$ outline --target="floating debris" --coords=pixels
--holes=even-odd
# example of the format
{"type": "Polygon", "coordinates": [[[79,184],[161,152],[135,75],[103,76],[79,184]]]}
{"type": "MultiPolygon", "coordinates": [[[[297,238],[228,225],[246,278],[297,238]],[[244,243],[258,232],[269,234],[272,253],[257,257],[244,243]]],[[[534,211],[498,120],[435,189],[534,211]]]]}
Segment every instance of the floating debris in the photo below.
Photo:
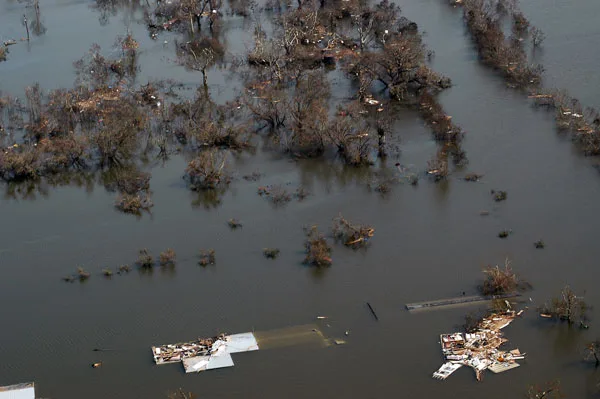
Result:
{"type": "Polygon", "coordinates": [[[242,352],[259,350],[258,344],[252,332],[245,333],[231,335],[221,334],[211,338],[199,339],[195,341],[158,346],[153,346],[152,349],[155,363],[159,365],[171,363],[182,362],[186,373],[198,372],[207,370],[228,367],[232,367],[234,364],[230,354],[242,352]]]}
{"type": "Polygon", "coordinates": [[[97,362],[92,364],[92,368],[100,368],[102,366],[102,362],[97,362]]]}
{"type": "Polygon", "coordinates": [[[441,334],[440,339],[443,354],[446,361],[437,371],[433,373],[433,378],[444,380],[455,371],[463,366],[469,366],[475,370],[477,381],[481,380],[483,372],[487,369],[495,373],[506,371],[518,367],[516,360],[524,359],[524,355],[517,349],[509,351],[504,351],[497,349],[503,344],[507,342],[500,330],[509,325],[520,312],[508,311],[503,313],[493,314],[482,319],[473,331],[466,333],[441,334]]]}

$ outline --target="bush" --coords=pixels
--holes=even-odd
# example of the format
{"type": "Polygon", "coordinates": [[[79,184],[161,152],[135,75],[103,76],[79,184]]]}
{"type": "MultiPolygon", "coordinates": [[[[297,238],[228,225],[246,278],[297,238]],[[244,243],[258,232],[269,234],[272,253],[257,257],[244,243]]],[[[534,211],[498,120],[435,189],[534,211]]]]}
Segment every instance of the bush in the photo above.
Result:
{"type": "Polygon", "coordinates": [[[320,267],[325,266],[329,266],[332,264],[332,260],[330,256],[331,252],[331,248],[328,244],[325,238],[318,230],[316,225],[305,229],[306,237],[305,243],[304,243],[306,255],[303,263],[309,265],[320,267]]]}
{"type": "Polygon", "coordinates": [[[487,296],[492,295],[499,295],[515,293],[521,288],[525,287],[526,283],[522,282],[519,278],[513,271],[508,260],[506,260],[504,268],[500,268],[498,265],[486,267],[483,271],[486,275],[486,278],[480,288],[482,294],[487,296]]]}
{"type": "Polygon", "coordinates": [[[136,262],[139,267],[147,269],[152,268],[154,265],[154,260],[152,256],[146,248],[139,250],[138,258],[136,262]]]}
{"type": "Polygon", "coordinates": [[[211,249],[207,250],[201,250],[200,253],[200,259],[198,263],[202,266],[213,265],[216,263],[215,251],[214,249],[211,249]]]}
{"type": "Polygon", "coordinates": [[[274,259],[278,257],[280,253],[280,250],[276,248],[265,248],[263,251],[264,256],[268,259],[274,259]]]}
{"type": "Polygon", "coordinates": [[[165,251],[161,252],[159,255],[159,261],[160,265],[164,267],[168,266],[170,267],[174,267],[176,262],[176,255],[175,251],[170,248],[165,251]]]}
{"type": "Polygon", "coordinates": [[[336,240],[342,241],[344,245],[356,248],[367,245],[374,233],[374,229],[370,226],[366,225],[354,225],[347,220],[340,214],[339,216],[333,219],[332,233],[336,240]]]}

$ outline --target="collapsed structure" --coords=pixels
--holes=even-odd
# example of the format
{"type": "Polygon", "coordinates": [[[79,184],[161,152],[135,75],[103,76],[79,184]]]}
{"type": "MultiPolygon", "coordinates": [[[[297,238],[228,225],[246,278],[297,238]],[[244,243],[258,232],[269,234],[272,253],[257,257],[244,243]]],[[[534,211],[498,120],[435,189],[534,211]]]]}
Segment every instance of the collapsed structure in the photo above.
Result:
{"type": "Polygon", "coordinates": [[[159,365],[171,363],[182,362],[186,373],[197,372],[207,370],[228,367],[232,367],[234,364],[230,354],[242,352],[254,351],[259,349],[258,345],[253,333],[245,333],[229,335],[223,334],[214,337],[195,340],[190,342],[171,344],[159,346],[153,346],[152,349],[155,363],[159,365]]]}
{"type": "Polygon", "coordinates": [[[441,334],[440,339],[443,354],[446,361],[437,371],[433,373],[433,378],[444,380],[455,371],[463,366],[469,366],[475,370],[477,380],[480,381],[484,370],[488,369],[497,374],[520,366],[515,360],[524,359],[524,355],[517,349],[509,351],[498,350],[500,346],[508,341],[500,330],[509,325],[516,317],[522,315],[522,310],[518,312],[510,311],[491,315],[482,319],[474,330],[468,333],[441,334]]]}

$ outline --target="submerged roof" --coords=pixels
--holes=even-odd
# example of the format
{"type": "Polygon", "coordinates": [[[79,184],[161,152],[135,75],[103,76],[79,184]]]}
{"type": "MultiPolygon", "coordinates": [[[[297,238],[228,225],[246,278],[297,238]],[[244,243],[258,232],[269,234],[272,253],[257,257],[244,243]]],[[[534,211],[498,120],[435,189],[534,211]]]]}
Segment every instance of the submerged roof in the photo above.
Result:
{"type": "Polygon", "coordinates": [[[35,390],[34,383],[25,383],[13,385],[0,387],[0,399],[35,399],[35,390]]]}

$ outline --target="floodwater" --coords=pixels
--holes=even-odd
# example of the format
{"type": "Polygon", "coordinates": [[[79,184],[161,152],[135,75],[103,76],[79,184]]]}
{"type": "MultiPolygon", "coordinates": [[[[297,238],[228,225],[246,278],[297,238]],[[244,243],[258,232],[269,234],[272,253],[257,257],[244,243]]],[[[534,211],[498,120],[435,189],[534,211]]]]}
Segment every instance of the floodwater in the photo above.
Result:
{"type": "MultiPolygon", "coordinates": [[[[463,182],[459,172],[442,184],[422,180],[417,187],[398,185],[385,197],[367,190],[364,175],[330,162],[293,162],[266,149],[236,158],[235,168],[240,176],[258,170],[265,175],[258,183],[236,179],[217,207],[206,208],[183,184],[184,159],[175,158],[152,169],[153,209],[140,219],[114,211],[114,195],[97,186],[88,190],[77,187],[50,188],[35,199],[0,199],[0,385],[34,380],[43,398],[164,398],[179,386],[204,398],[384,398],[517,398],[525,393],[528,385],[559,379],[568,398],[593,398],[600,371],[580,362],[584,343],[600,336],[598,283],[600,178],[593,159],[581,156],[567,138],[556,132],[551,114],[531,108],[525,97],[509,89],[491,71],[480,66],[462,23],[460,10],[447,6],[443,0],[413,0],[400,3],[405,15],[427,32],[425,41],[435,52],[434,69],[451,77],[455,86],[441,94],[442,105],[467,134],[464,145],[470,161],[466,170],[486,175],[480,183],[463,182]],[[471,371],[463,368],[443,383],[430,378],[441,362],[437,334],[454,330],[474,306],[409,314],[404,303],[474,293],[484,265],[504,262],[506,258],[535,287],[524,297],[531,310],[505,330],[511,346],[529,354],[519,369],[499,375],[488,374],[477,384],[471,371]],[[154,366],[149,346],[227,332],[264,331],[313,323],[318,315],[329,316],[322,328],[337,336],[348,329],[347,345],[326,347],[303,345],[239,354],[232,369],[185,376],[180,365],[154,366]],[[340,211],[349,219],[373,224],[377,232],[368,251],[357,252],[335,245],[332,268],[319,271],[302,266],[303,224],[316,223],[326,229],[340,211]],[[541,322],[533,310],[568,284],[595,306],[589,331],[541,322]],[[143,246],[156,254],[170,246],[179,254],[174,272],[132,273],[107,280],[100,275],[100,269],[133,262],[143,246]],[[276,209],[256,194],[258,184],[303,184],[313,195],[276,209]],[[64,283],[59,279],[82,265],[94,274],[87,283],[64,283]],[[200,248],[215,248],[218,264],[204,268],[197,266],[196,256],[200,248]],[[494,204],[489,193],[492,188],[508,191],[508,201],[494,204]],[[262,247],[280,247],[281,256],[273,261],[262,257],[262,247]],[[242,229],[231,231],[225,221],[233,217],[245,223],[242,229]],[[515,232],[506,240],[496,237],[505,227],[515,232]],[[536,251],[532,242],[542,238],[548,247],[536,251]],[[369,301],[380,319],[375,321],[365,304],[369,301]],[[89,364],[102,360],[104,367],[93,370],[89,364]],[[114,351],[93,352],[96,347],[114,351]]],[[[8,61],[0,64],[0,90],[20,96],[25,86],[37,81],[48,90],[73,83],[72,65],[95,41],[109,52],[116,36],[130,29],[142,44],[140,81],[165,75],[195,86],[201,78],[174,65],[172,36],[151,41],[135,13],[118,12],[102,21],[90,1],[50,0],[41,4],[46,35],[11,47],[8,61]]],[[[598,42],[600,5],[597,1],[531,0],[522,6],[524,13],[548,35],[542,49],[534,56],[547,67],[547,86],[567,88],[587,105],[600,106],[597,88],[600,82],[598,42]]],[[[401,144],[401,162],[421,170],[437,149],[417,116],[407,112],[393,133],[401,144]]],[[[22,2],[0,0],[0,40],[22,37],[22,2]]],[[[237,91],[236,81],[216,70],[208,75],[213,95],[225,99],[237,91]]],[[[250,36],[242,19],[230,19],[229,51],[242,52],[250,36]]]]}

